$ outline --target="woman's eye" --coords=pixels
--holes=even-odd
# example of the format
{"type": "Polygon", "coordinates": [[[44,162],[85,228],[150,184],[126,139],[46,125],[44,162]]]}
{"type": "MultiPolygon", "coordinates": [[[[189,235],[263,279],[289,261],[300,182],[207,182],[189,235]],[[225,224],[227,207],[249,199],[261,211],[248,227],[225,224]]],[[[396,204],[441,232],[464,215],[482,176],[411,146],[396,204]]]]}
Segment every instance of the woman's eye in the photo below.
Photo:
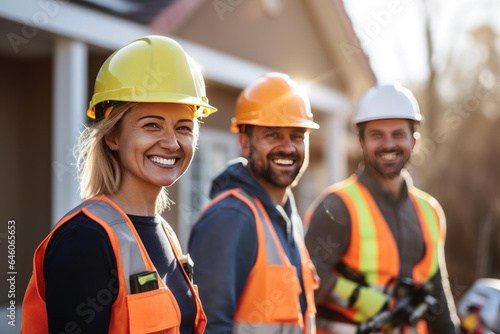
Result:
{"type": "Polygon", "coordinates": [[[178,130],[183,131],[189,132],[191,133],[193,131],[191,127],[187,126],[180,126],[179,125],[178,130]]]}
{"type": "Polygon", "coordinates": [[[159,130],[160,126],[156,123],[148,123],[143,126],[146,128],[158,128],[159,130]]]}

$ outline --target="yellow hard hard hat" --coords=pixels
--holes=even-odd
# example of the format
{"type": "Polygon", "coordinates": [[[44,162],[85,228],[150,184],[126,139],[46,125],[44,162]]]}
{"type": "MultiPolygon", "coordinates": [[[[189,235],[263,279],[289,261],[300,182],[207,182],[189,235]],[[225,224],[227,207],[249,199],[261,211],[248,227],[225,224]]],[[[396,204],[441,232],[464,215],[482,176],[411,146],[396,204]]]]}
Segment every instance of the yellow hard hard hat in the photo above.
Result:
{"type": "Polygon", "coordinates": [[[296,127],[312,129],[318,129],[319,125],[313,121],[313,117],[308,97],[300,88],[288,75],[280,73],[272,72],[264,75],[254,81],[242,91],[237,101],[235,117],[232,120],[231,131],[236,133],[240,131],[240,125],[254,125],[270,127],[296,127]]]}
{"type": "Polygon", "coordinates": [[[200,70],[177,42],[167,37],[154,35],[144,37],[134,41],[114,52],[103,64],[98,74],[94,89],[94,93],[87,114],[91,118],[99,118],[106,117],[109,112],[108,107],[117,102],[164,102],[186,104],[194,107],[196,117],[208,116],[217,109],[209,104],[206,95],[204,81],[200,70]]]}

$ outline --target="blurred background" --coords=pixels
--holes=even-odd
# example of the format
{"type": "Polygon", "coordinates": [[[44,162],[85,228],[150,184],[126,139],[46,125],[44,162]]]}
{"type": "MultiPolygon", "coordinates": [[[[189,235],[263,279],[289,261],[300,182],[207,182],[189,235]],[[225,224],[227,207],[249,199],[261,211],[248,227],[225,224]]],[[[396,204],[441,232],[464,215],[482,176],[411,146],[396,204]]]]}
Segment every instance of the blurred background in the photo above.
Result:
{"type": "Polygon", "coordinates": [[[457,301],[475,279],[481,277],[500,278],[500,86],[500,4],[495,0],[348,0],[44,0],[17,0],[1,3],[0,9],[0,97],[2,102],[0,128],[0,242],[1,284],[0,303],[3,313],[13,300],[16,306],[15,325],[10,327],[2,314],[0,333],[17,333],[20,328],[22,298],[32,270],[32,257],[36,247],[65,213],[80,202],[75,174],[73,146],[87,119],[85,114],[98,70],[106,58],[115,50],[144,35],[159,34],[175,38],[203,69],[209,100],[220,111],[203,121],[199,147],[188,173],[168,191],[175,204],[163,215],[176,231],[184,248],[192,224],[208,199],[210,181],[229,160],[240,155],[237,137],[228,131],[238,93],[251,81],[269,71],[285,72],[303,85],[310,97],[315,119],[322,127],[311,133],[311,159],[309,168],[294,191],[300,213],[304,214],[311,201],[327,186],[352,174],[361,160],[357,137],[351,123],[358,98],[376,82],[398,81],[412,90],[418,99],[425,120],[420,128],[420,144],[408,167],[416,185],[436,197],[446,212],[448,224],[446,257],[453,296],[457,301]],[[10,235],[16,236],[14,246],[8,244],[10,235]],[[14,286],[6,280],[15,277],[14,286]]]}

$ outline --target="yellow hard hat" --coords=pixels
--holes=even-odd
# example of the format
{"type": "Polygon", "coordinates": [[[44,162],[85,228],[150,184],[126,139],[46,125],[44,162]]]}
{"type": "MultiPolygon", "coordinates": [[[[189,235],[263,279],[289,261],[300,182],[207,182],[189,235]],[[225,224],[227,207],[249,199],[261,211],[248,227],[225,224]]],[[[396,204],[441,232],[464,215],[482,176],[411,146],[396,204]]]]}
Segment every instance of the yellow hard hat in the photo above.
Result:
{"type": "Polygon", "coordinates": [[[254,81],[242,91],[237,101],[235,117],[232,120],[231,131],[236,133],[240,131],[240,125],[254,125],[270,127],[296,127],[312,129],[318,129],[319,125],[313,121],[313,117],[308,97],[300,88],[288,75],[280,73],[272,72],[264,75],[254,81]]]}
{"type": "Polygon", "coordinates": [[[94,89],[94,93],[87,114],[91,118],[105,118],[109,112],[108,107],[117,102],[164,102],[185,104],[195,107],[195,117],[207,116],[217,109],[209,104],[206,95],[204,81],[200,70],[177,42],[167,37],[151,35],[141,38],[134,41],[114,52],[103,64],[98,74],[94,89]]]}

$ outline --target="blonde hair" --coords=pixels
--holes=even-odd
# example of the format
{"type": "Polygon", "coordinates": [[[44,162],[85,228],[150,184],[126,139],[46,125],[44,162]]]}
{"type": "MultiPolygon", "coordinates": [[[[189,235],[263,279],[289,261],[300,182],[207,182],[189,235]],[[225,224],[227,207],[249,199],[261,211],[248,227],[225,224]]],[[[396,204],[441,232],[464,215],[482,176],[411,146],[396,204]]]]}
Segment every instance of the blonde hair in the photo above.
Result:
{"type": "MultiPolygon", "coordinates": [[[[106,195],[111,194],[117,191],[121,184],[122,176],[122,169],[117,152],[112,151],[107,145],[105,141],[105,136],[119,130],[121,126],[121,121],[127,112],[131,110],[137,103],[128,102],[115,107],[108,117],[90,126],[86,126],[84,130],[80,135],[77,147],[75,153],[77,161],[78,173],[80,184],[80,194],[83,199],[88,199],[95,196],[106,195]]],[[[173,203],[169,198],[165,187],[164,186],[156,201],[156,212],[161,213],[173,203]]]]}

